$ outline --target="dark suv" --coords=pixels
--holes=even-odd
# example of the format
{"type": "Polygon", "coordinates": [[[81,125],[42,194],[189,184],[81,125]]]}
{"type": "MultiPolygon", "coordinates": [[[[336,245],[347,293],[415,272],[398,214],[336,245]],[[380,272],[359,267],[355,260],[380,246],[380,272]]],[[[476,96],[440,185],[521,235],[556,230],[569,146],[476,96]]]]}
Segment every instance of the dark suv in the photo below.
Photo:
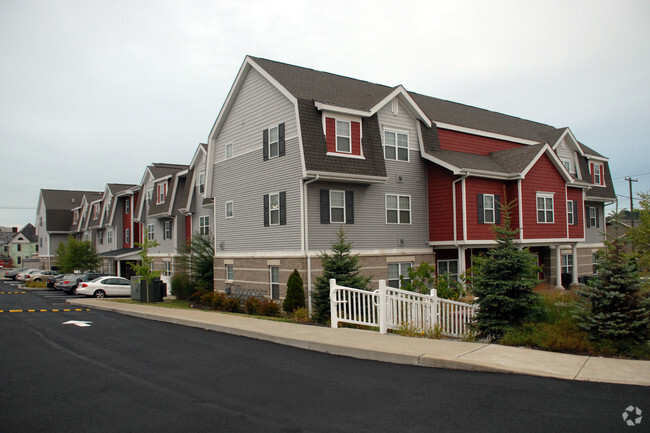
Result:
{"type": "Polygon", "coordinates": [[[103,273],[96,273],[91,273],[77,274],[72,278],[65,278],[55,287],[59,290],[63,290],[66,294],[75,294],[75,291],[80,282],[87,282],[103,276],[109,276],[109,274],[103,273]]]}

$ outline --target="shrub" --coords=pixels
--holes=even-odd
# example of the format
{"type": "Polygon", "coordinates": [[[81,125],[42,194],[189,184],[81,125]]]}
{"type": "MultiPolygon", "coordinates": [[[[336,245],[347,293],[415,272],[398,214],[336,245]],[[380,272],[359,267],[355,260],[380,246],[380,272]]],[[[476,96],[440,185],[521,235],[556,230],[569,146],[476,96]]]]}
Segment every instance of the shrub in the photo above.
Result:
{"type": "Polygon", "coordinates": [[[262,302],[259,298],[255,297],[250,297],[245,300],[244,305],[244,311],[246,314],[253,315],[259,315],[262,303],[262,302]]]}
{"type": "Polygon", "coordinates": [[[223,309],[224,304],[227,298],[225,294],[221,292],[213,292],[213,297],[211,303],[211,308],[218,311],[223,309]]]}
{"type": "Polygon", "coordinates": [[[304,284],[299,272],[295,268],[287,281],[287,292],[282,307],[285,312],[290,313],[301,307],[305,307],[305,299],[304,284]]]}
{"type": "Polygon", "coordinates": [[[191,283],[190,279],[188,275],[183,273],[175,274],[171,279],[172,289],[172,293],[177,299],[182,300],[188,300],[196,290],[191,283]]]}
{"type": "Polygon", "coordinates": [[[274,317],[280,317],[280,307],[279,303],[272,299],[266,298],[261,301],[261,304],[259,310],[259,314],[263,316],[274,317]]]}
{"type": "Polygon", "coordinates": [[[215,292],[208,291],[205,291],[201,294],[199,302],[202,306],[204,306],[212,308],[212,305],[214,297],[215,292]]]}
{"type": "Polygon", "coordinates": [[[44,288],[48,287],[45,285],[48,284],[44,281],[30,281],[25,283],[25,286],[29,288],[44,288]]]}
{"type": "Polygon", "coordinates": [[[222,305],[223,311],[235,313],[239,313],[241,310],[241,306],[239,300],[235,298],[225,297],[225,298],[222,305]]]}
{"type": "Polygon", "coordinates": [[[311,322],[311,318],[309,314],[308,309],[305,307],[302,307],[298,308],[293,312],[291,316],[294,321],[300,323],[309,323],[311,322]]]}

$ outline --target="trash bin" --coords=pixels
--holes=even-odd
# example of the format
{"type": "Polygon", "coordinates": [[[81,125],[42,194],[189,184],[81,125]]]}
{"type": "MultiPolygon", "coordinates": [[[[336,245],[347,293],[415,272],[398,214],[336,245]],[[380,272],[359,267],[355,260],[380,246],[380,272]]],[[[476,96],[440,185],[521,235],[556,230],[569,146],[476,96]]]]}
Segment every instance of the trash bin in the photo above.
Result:
{"type": "Polygon", "coordinates": [[[148,302],[162,302],[164,297],[166,293],[166,289],[165,285],[161,279],[156,279],[151,281],[148,289],[149,295],[148,302]]]}

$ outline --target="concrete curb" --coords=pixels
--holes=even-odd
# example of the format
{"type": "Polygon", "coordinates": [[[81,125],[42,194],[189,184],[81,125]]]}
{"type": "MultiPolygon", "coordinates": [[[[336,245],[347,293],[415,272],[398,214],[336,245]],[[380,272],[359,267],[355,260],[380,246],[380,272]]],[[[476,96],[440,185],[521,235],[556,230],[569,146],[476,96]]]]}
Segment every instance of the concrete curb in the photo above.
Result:
{"type": "Polygon", "coordinates": [[[260,340],[318,352],[361,359],[408,365],[493,373],[520,374],[562,379],[650,386],[650,361],[642,361],[600,358],[551,352],[492,344],[439,340],[431,340],[391,335],[382,335],[377,332],[345,328],[338,329],[281,322],[196,310],[178,310],[148,305],[118,303],[108,300],[86,299],[68,299],[67,303],[151,320],[192,327],[260,340]]]}

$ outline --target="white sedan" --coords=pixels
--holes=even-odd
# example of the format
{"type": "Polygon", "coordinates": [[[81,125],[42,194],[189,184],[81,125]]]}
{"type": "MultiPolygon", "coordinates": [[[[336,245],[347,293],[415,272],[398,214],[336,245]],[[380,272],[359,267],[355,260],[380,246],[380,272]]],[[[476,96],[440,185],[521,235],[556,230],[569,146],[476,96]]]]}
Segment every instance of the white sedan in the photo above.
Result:
{"type": "Polygon", "coordinates": [[[107,296],[131,296],[131,282],[125,278],[113,276],[103,276],[88,282],[80,283],[76,290],[76,294],[91,296],[98,298],[103,298],[107,296]]]}

